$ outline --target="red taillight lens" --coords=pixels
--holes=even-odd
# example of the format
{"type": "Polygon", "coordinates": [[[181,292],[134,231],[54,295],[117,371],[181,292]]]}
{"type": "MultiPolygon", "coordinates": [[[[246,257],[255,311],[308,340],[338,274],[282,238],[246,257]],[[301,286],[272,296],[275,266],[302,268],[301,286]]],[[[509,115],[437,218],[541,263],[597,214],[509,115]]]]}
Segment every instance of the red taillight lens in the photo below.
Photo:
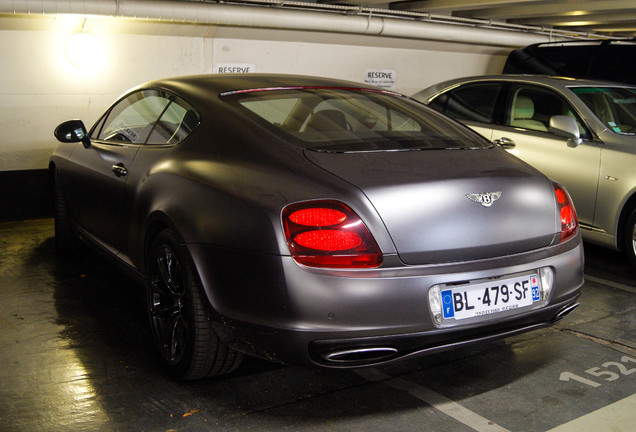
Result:
{"type": "Polygon", "coordinates": [[[555,194],[560,215],[561,221],[561,242],[562,242],[573,236],[576,232],[578,228],[578,221],[575,209],[572,201],[566,190],[561,186],[557,184],[554,184],[555,194]]]}
{"type": "Polygon", "coordinates": [[[294,241],[299,245],[311,249],[334,252],[353,249],[358,247],[363,241],[357,233],[340,230],[314,230],[303,232],[295,236],[294,241]]]}
{"type": "Polygon", "coordinates": [[[381,266],[382,260],[382,255],[373,237],[356,213],[343,203],[331,200],[322,200],[298,203],[290,205],[284,208],[282,214],[282,220],[286,238],[292,257],[298,262],[305,265],[317,267],[348,268],[369,268],[381,266]]]}
{"type": "Polygon", "coordinates": [[[311,208],[307,209],[303,209],[295,211],[291,214],[289,216],[290,221],[300,225],[321,227],[335,225],[344,222],[346,219],[346,214],[338,210],[329,208],[311,208]]]}

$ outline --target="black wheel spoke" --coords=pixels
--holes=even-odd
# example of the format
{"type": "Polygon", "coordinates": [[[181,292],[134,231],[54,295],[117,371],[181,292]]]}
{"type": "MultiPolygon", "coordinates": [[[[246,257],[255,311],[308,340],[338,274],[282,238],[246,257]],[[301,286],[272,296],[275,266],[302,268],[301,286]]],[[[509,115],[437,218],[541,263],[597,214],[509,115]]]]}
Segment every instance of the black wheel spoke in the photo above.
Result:
{"type": "Polygon", "coordinates": [[[167,360],[174,363],[179,361],[183,354],[186,342],[186,332],[183,318],[180,313],[174,313],[166,323],[165,329],[162,342],[163,350],[167,360]]]}
{"type": "Polygon", "coordinates": [[[165,304],[160,303],[153,305],[151,310],[151,314],[154,319],[159,319],[165,321],[175,314],[180,314],[180,309],[178,304],[165,304]]]}
{"type": "Polygon", "coordinates": [[[173,295],[178,296],[181,294],[178,280],[179,275],[177,262],[171,250],[165,247],[162,255],[158,257],[157,262],[158,271],[160,279],[159,281],[160,288],[164,288],[173,295]]]}

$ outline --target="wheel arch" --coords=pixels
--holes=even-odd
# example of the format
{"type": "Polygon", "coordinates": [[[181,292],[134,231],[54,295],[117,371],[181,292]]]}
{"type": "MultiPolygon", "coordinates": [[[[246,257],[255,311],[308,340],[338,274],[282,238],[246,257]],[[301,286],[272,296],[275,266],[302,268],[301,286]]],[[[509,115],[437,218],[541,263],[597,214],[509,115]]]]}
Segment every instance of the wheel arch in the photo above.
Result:
{"type": "Polygon", "coordinates": [[[169,229],[174,232],[177,237],[183,242],[181,235],[172,220],[164,213],[160,211],[155,211],[149,215],[145,224],[145,227],[143,235],[143,252],[141,257],[141,269],[145,275],[146,274],[147,262],[146,262],[150,247],[153,241],[159,233],[166,229],[169,229]]]}
{"type": "Polygon", "coordinates": [[[616,242],[619,251],[624,252],[624,247],[622,239],[625,233],[625,226],[630,215],[636,207],[636,192],[634,192],[627,200],[623,206],[618,220],[616,242]]]}
{"type": "Polygon", "coordinates": [[[197,278],[199,283],[203,290],[204,295],[208,298],[210,311],[217,317],[218,313],[214,307],[213,296],[210,290],[205,288],[199,269],[190,249],[184,239],[182,232],[178,229],[177,225],[166,213],[157,210],[150,215],[147,220],[143,236],[143,253],[141,258],[142,262],[141,266],[144,276],[147,276],[147,269],[148,263],[147,261],[153,241],[162,231],[167,230],[172,231],[185,251],[187,260],[193,271],[193,275],[197,278]]]}

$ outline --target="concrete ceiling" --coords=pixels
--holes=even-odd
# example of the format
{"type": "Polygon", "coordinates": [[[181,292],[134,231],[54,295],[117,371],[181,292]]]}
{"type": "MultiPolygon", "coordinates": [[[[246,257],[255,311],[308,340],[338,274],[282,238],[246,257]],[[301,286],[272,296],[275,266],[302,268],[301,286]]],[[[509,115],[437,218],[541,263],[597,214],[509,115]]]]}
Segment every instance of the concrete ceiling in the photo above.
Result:
{"type": "Polygon", "coordinates": [[[511,24],[517,24],[525,26],[533,26],[585,33],[600,33],[606,36],[636,38],[636,0],[408,0],[388,3],[384,0],[320,0],[320,2],[331,3],[352,4],[362,6],[371,6],[399,11],[407,11],[471,19],[501,21],[511,24]]]}
{"type": "MultiPolygon", "coordinates": [[[[367,28],[363,33],[375,32],[383,36],[389,22],[395,30],[402,23],[401,37],[408,39],[412,28],[421,24],[431,24],[453,28],[458,32],[465,28],[488,29],[493,33],[500,30],[521,35],[539,35],[550,40],[614,38],[636,38],[636,0],[411,0],[392,2],[384,0],[172,0],[152,1],[118,0],[0,0],[0,29],[44,29],[51,26],[53,21],[64,23],[60,17],[71,16],[78,17],[109,18],[111,22],[123,23],[128,31],[143,23],[145,31],[157,23],[161,23],[161,29],[155,29],[159,33],[165,32],[166,22],[175,30],[185,33],[184,28],[191,28],[209,35],[209,25],[224,28],[270,28],[296,30],[310,30],[325,18],[330,20],[328,32],[355,33],[348,27],[352,22],[367,28]],[[233,18],[240,9],[242,16],[251,15],[249,20],[227,20],[224,10],[232,9],[233,18]],[[311,14],[307,20],[298,20],[293,17],[311,14]],[[277,14],[287,18],[278,19],[277,14]]],[[[509,41],[508,44],[523,44],[523,40],[519,42],[509,41]]],[[[442,40],[453,39],[446,35],[441,35],[442,40]]]]}

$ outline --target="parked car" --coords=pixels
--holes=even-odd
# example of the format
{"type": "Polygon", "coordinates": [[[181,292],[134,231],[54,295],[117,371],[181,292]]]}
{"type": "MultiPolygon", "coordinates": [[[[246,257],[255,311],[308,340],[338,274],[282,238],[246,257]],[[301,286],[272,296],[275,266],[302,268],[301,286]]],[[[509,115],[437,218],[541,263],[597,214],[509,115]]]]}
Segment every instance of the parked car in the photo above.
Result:
{"type": "Polygon", "coordinates": [[[636,84],[636,77],[633,60],[636,56],[636,40],[610,40],[565,41],[533,44],[526,47],[514,50],[509,54],[502,73],[507,74],[537,74],[613,81],[625,83],[636,84]]]}
{"type": "Polygon", "coordinates": [[[143,84],[116,101],[88,131],[80,119],[62,123],[54,133],[60,142],[50,160],[56,200],[56,243],[61,251],[70,249],[77,236],[126,265],[145,281],[149,318],[156,346],[168,371],[177,378],[191,379],[231,372],[246,353],[279,362],[337,368],[385,363],[552,325],[575,307],[582,284],[582,242],[573,205],[565,189],[464,126],[405,96],[349,82],[297,76],[257,75],[234,76],[212,75],[160,80],[143,84]]]}
{"type": "Polygon", "coordinates": [[[573,199],[582,228],[583,238],[589,242],[625,252],[632,265],[636,267],[636,131],[636,87],[605,82],[536,76],[503,75],[461,78],[440,83],[418,93],[415,97],[437,110],[460,121],[567,187],[573,199]]]}

